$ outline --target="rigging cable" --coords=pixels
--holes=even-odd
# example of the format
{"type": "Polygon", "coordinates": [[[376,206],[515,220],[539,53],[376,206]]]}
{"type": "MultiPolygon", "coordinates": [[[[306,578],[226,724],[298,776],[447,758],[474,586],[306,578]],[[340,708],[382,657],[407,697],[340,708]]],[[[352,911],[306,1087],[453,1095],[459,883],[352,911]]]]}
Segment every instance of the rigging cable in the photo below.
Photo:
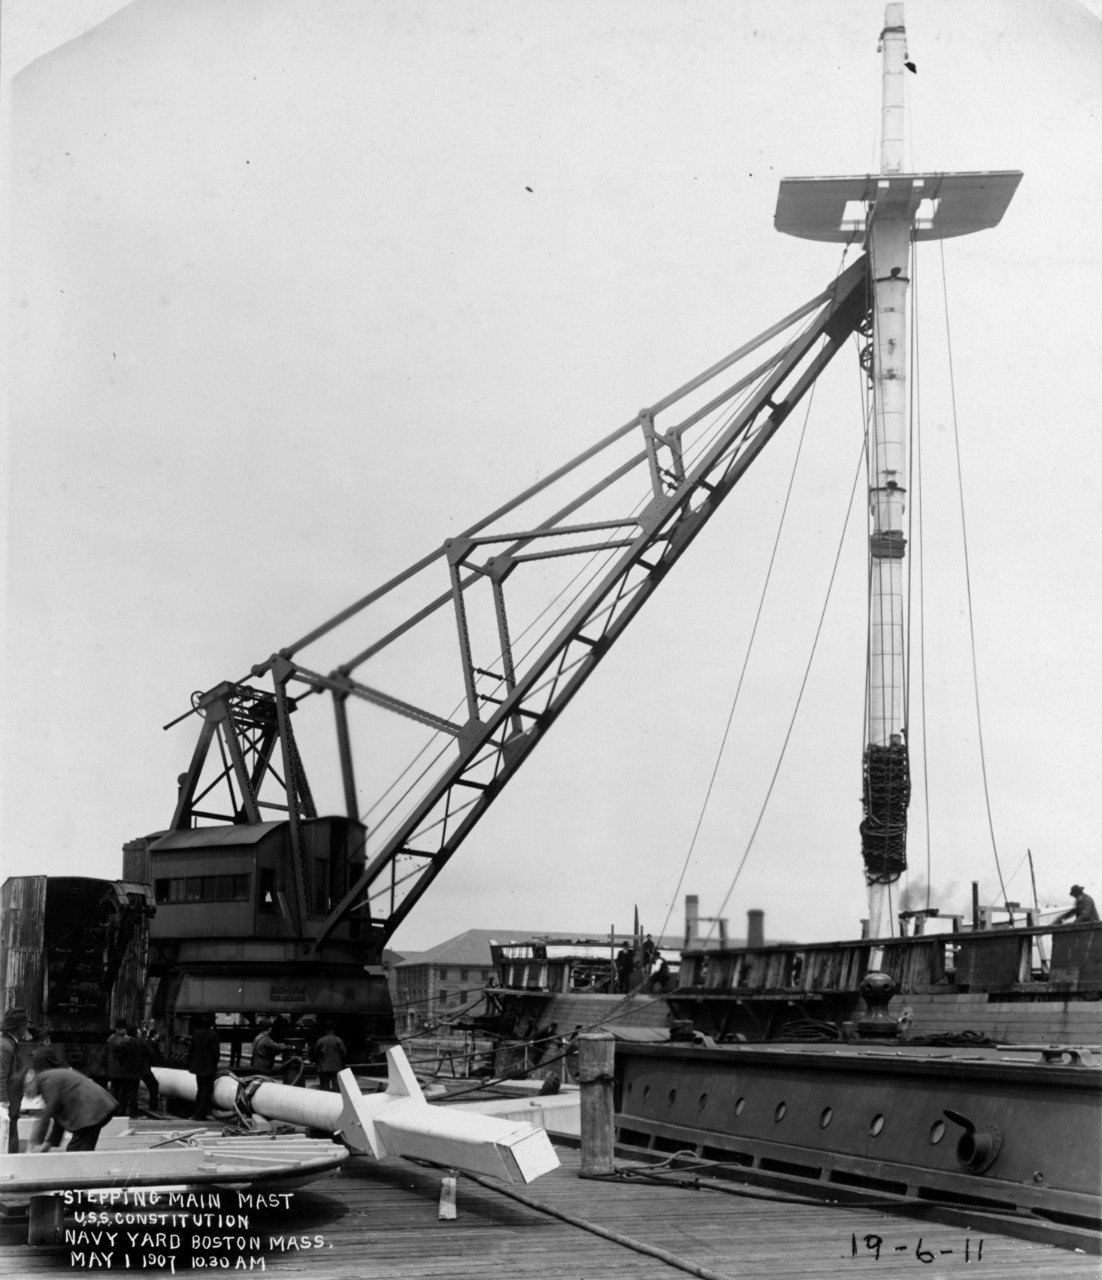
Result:
{"type": "MultiPolygon", "coordinates": [[[[665,934],[698,839],[723,756],[754,644],[783,531],[815,393],[818,384],[817,379],[812,383],[788,487],[783,505],[771,554],[741,670],[716,758],[690,843],[668,906],[659,936],[665,934]]],[[[784,756],[792,727],[791,722],[777,765],[745,851],[715,919],[720,917],[733,891],[757,834],[784,756]]],[[[850,246],[848,242],[843,248],[835,279],[842,275],[850,246]]],[[[847,511],[846,526],[852,509],[853,496],[852,490],[847,511]]],[[[830,581],[832,585],[837,566],[837,557],[830,581]]],[[[806,670],[800,696],[807,678],[806,670]]],[[[796,711],[800,707],[798,697],[796,711]]]]}
{"type": "Polygon", "coordinates": [[[717,911],[717,917],[721,917],[740,876],[761,824],[784,759],[807,684],[818,643],[820,638],[852,511],[865,455],[865,444],[863,440],[841,535],[838,543],[825,598],[818,622],[809,657],[778,760],[757,819],[744,852],[725,896],[717,911]]]}
{"type": "MultiPolygon", "coordinates": [[[[599,559],[617,548],[611,546],[606,550],[593,552],[570,579],[516,637],[517,645],[561,600],[565,602],[531,641],[527,649],[519,658],[519,664],[528,658],[603,572],[607,559],[599,563],[599,559]]],[[[741,396],[725,409],[685,452],[686,466],[698,459],[755,394],[756,384],[745,388],[741,396]]],[[[394,815],[432,768],[451,749],[452,743],[448,738],[375,825],[373,834],[377,837],[383,824],[394,815]]],[[[389,785],[361,814],[361,821],[367,822],[370,817],[416,765],[418,761],[442,735],[437,730],[389,785]]],[[[814,315],[806,317],[789,344],[796,342],[814,324],[814,315]]],[[[630,513],[634,517],[654,496],[648,491],[638,499],[630,513]]],[[[451,717],[456,716],[464,705],[465,698],[460,698],[450,713],[451,717]]],[[[611,531],[604,539],[611,545],[619,535],[611,531]]],[[[768,362],[770,368],[778,362],[783,351],[768,362]]],[[[636,465],[644,461],[646,454],[640,454],[631,465],[636,465]]],[[[505,684],[501,680],[493,691],[498,692],[505,684]]],[[[559,679],[564,672],[559,670],[551,679],[559,679]]],[[[762,369],[761,377],[767,376],[768,370],[762,369]]]]}
{"type": "Polygon", "coordinates": [[[971,656],[978,742],[986,811],[994,858],[1004,905],[1007,899],[992,817],[983,735],[976,651],[973,609],[960,447],[951,342],[951,335],[945,266],[944,241],[940,239],[943,294],[945,317],[947,350],[956,460],[967,600],[971,656]]]}
{"type": "MultiPolygon", "coordinates": [[[[725,749],[756,636],[782,535],[817,384],[817,379],[812,383],[791,473],[771,554],[743,662],[716,757],[693,833],[659,933],[660,937],[664,936],[678,899],[701,829],[725,749]]],[[[836,278],[841,275],[849,245],[843,251],[836,278]]]]}
{"type": "Polygon", "coordinates": [[[911,683],[909,666],[912,654],[911,631],[914,616],[911,607],[911,589],[917,572],[919,601],[919,651],[921,723],[922,789],[925,823],[926,869],[926,909],[930,909],[932,863],[928,771],[928,743],[926,709],[925,658],[924,537],[922,499],[921,446],[922,442],[918,310],[918,241],[912,243],[911,334],[911,410],[910,414],[911,456],[914,479],[909,515],[912,525],[917,520],[917,544],[908,536],[914,550],[908,567],[907,708],[907,724],[911,724],[909,706],[911,683]]]}
{"type": "MultiPolygon", "coordinates": [[[[550,615],[542,630],[532,640],[519,660],[523,663],[591,586],[606,566],[608,554],[617,548],[611,544],[607,550],[595,551],[556,595],[526,626],[517,636],[518,642],[530,633],[544,617],[550,615]],[[561,608],[552,613],[561,600],[561,608]]],[[[759,369],[760,381],[746,387],[734,402],[725,406],[685,451],[685,462],[688,467],[705,453],[712,443],[749,402],[768,373],[779,361],[783,352],[779,352],[759,369]]],[[[371,833],[376,839],[439,762],[451,749],[453,742],[449,739],[444,741],[377,821],[371,833]]],[[[361,821],[366,822],[411,772],[442,735],[436,731],[390,784],[361,814],[361,821]]],[[[816,318],[813,314],[804,318],[794,337],[789,338],[789,346],[810,329],[816,318]]],[[[453,817],[456,811],[451,812],[420,828],[415,834],[419,836],[453,817]]],[[[649,491],[640,497],[630,513],[635,516],[653,496],[649,491]]],[[[570,668],[560,668],[550,675],[546,683],[555,683],[570,668]]],[[[741,438],[734,446],[736,453],[745,445],[745,437],[752,424],[748,422],[741,438]]],[[[618,534],[612,532],[605,536],[608,543],[613,544],[618,534]]],[[[453,718],[464,704],[461,698],[451,713],[453,718]]],[[[645,456],[641,453],[632,465],[642,462],[645,456]]],[[[617,601],[605,606],[605,610],[616,608],[617,601]]],[[[494,692],[504,687],[504,681],[499,681],[494,692]]]]}

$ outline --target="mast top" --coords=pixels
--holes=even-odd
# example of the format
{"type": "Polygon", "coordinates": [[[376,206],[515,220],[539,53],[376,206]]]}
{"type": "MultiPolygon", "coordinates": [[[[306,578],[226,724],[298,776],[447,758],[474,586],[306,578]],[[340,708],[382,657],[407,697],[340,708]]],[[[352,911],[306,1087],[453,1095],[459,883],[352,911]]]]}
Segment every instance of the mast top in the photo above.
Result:
{"type": "Polygon", "coordinates": [[[989,228],[999,223],[1021,179],[1021,171],[968,172],[951,174],[934,172],[904,173],[904,77],[907,55],[902,2],[887,3],[879,47],[883,57],[880,174],[849,177],[782,178],[774,220],[777,231],[802,238],[838,242],[864,241],[874,220],[881,217],[910,219],[914,240],[943,239],[989,228]]]}

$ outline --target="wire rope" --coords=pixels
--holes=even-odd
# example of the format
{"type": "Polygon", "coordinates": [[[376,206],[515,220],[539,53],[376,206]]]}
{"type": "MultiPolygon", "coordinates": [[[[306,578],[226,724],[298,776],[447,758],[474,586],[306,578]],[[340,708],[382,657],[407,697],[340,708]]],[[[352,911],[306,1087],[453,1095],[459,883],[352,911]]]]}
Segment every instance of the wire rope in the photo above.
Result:
{"type": "Polygon", "coordinates": [[[672,892],[659,936],[664,936],[674,909],[704,821],[729,736],[764,607],[784,527],[814,396],[814,383],[804,416],[794,461],[772,549],[742,665],[713,767],[685,858],[676,884],[672,892]]]}
{"type": "MultiPolygon", "coordinates": [[[[609,554],[616,548],[592,552],[579,570],[517,636],[518,640],[528,636],[541,618],[551,615],[542,630],[537,633],[519,659],[522,664],[547,637],[567,613],[582,597],[606,566],[609,554]],[[555,605],[561,601],[561,607],[555,612],[555,605]]],[[[691,466],[706,451],[750,400],[759,385],[780,358],[780,353],[768,363],[757,382],[744,389],[740,397],[712,417],[710,426],[697,433],[685,455],[686,463],[691,466]]],[[[395,816],[452,746],[449,740],[442,745],[378,820],[372,834],[378,836],[382,828],[395,816]]],[[[366,822],[396,789],[443,732],[435,731],[403,769],[361,814],[361,820],[366,822]]],[[[788,345],[806,333],[814,321],[814,315],[806,318],[788,345]]],[[[653,496],[648,491],[636,503],[630,514],[635,515],[653,496]]],[[[561,678],[564,672],[558,672],[532,691],[537,692],[561,678]]],[[[453,717],[464,706],[462,698],[452,712],[453,717]]],[[[610,542],[619,535],[611,531],[605,538],[610,542]]],[[[502,679],[494,688],[495,694],[505,686],[502,679]]],[[[605,612],[622,602],[622,597],[606,608],[605,612]]],[[[742,441],[735,443],[736,452],[742,441]]]]}
{"type": "Polygon", "coordinates": [[[806,687],[822,630],[852,511],[865,451],[863,443],[854,477],[842,530],[838,543],[826,594],[808,659],[778,760],[745,850],[726,893],[716,913],[717,918],[721,917],[736,886],[758,833],[780,772],[806,687]]]}
{"type": "Polygon", "coordinates": [[[961,461],[948,297],[943,240],[939,240],[941,263],[947,351],[957,475],[969,627],[972,672],[978,743],[986,813],[994,858],[1004,904],[1007,898],[993,822],[984,743],[976,650],[974,618],[962,467],[961,461]]]}
{"type": "MultiPolygon", "coordinates": [[[[912,459],[914,470],[914,491],[912,495],[912,516],[917,522],[917,551],[913,554],[911,576],[917,572],[919,603],[919,694],[922,730],[921,736],[922,786],[925,832],[926,872],[926,909],[930,909],[932,888],[932,839],[930,813],[926,687],[926,653],[924,495],[922,479],[922,454],[920,341],[918,324],[919,296],[918,246],[916,241],[912,247],[912,331],[913,335],[912,382],[912,428],[915,432],[912,459]]],[[[908,655],[912,652],[908,635],[908,655]]],[[[908,677],[908,695],[912,685],[908,677]]]]}
{"type": "MultiPolygon", "coordinates": [[[[725,725],[702,803],[678,878],[667,904],[667,910],[658,936],[665,935],[700,834],[724,754],[754,645],[784,528],[817,384],[816,379],[812,384],[774,541],[749,638],[725,725]]],[[[848,244],[843,248],[835,279],[842,274],[849,248],[848,244]]],[[[742,857],[744,863],[750,846],[742,857]]]]}

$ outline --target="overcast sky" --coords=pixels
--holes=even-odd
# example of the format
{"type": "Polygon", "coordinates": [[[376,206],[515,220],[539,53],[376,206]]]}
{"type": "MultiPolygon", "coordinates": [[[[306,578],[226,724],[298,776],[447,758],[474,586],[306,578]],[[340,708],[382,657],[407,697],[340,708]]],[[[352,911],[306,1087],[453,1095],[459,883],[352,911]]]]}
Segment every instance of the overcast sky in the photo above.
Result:
{"type": "MultiPolygon", "coordinates": [[[[8,379],[3,874],[119,874],[123,842],[167,825],[196,726],[161,731],[196,691],[234,677],[419,557],[818,292],[836,273],[836,247],[782,238],[771,227],[779,177],[875,169],[882,0],[380,3],[363,0],[156,0],[41,5],[3,0],[8,379]]],[[[1092,535],[1098,448],[1102,23],[1075,0],[914,0],[908,5],[910,158],[916,170],[1022,169],[1026,176],[1000,228],[944,245],[990,818],[1010,897],[1030,902],[1029,848],[1042,901],[1066,906],[1072,880],[1102,889],[1097,876],[1102,747],[1098,661],[1099,577],[1092,535]]],[[[685,891],[715,915],[747,846],[787,731],[841,534],[860,437],[859,375],[845,352],[816,391],[777,580],[688,871],[678,885],[727,720],[793,460],[799,423],[771,447],[435,883],[395,942],[422,948],[469,927],[589,930],[680,922],[685,891]]],[[[938,246],[919,258],[926,613],[926,748],[912,683],[912,880],[925,880],[928,830],[935,906],[965,911],[973,878],[989,902],[998,890],[978,746],[938,246]]],[[[855,936],[865,903],[858,844],[864,644],[864,530],[855,519],[778,784],[725,912],[740,935],[747,907],[762,907],[774,938],[855,936]]],[[[308,769],[327,810],[340,810],[340,793],[325,758],[308,769]]],[[[416,670],[413,687],[434,688],[438,673],[416,670]]]]}

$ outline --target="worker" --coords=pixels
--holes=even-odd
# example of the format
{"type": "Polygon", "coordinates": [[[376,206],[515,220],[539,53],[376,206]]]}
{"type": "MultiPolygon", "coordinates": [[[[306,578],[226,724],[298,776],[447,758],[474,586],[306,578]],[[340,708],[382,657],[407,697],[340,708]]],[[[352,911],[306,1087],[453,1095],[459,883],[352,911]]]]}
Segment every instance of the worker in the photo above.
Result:
{"type": "Polygon", "coordinates": [[[107,1039],[107,1067],[108,1089],[121,1105],[125,1104],[126,1090],[123,1071],[123,1051],[127,1036],[125,1019],[117,1019],[113,1033],[107,1039]]]}
{"type": "Polygon", "coordinates": [[[141,1054],[139,1079],[145,1084],[148,1094],[149,1110],[156,1111],[159,1105],[159,1085],[152,1067],[163,1064],[163,1056],[149,1026],[143,1026],[138,1037],[141,1054]]]}
{"type": "Polygon", "coordinates": [[[1083,886],[1074,884],[1069,891],[1075,902],[1075,906],[1059,916],[1054,923],[1059,924],[1069,919],[1077,923],[1099,922],[1099,914],[1093,899],[1085,893],[1083,886]]]}
{"type": "Polygon", "coordinates": [[[138,1087],[145,1064],[145,1052],[139,1039],[136,1024],[128,1022],[125,1029],[126,1033],[125,1038],[118,1051],[121,1070],[120,1081],[120,1092],[116,1096],[119,1102],[120,1111],[124,1111],[131,1118],[136,1118],[138,1114],[138,1087]]]}
{"type": "Polygon", "coordinates": [[[266,1021],[261,1023],[261,1032],[253,1041],[251,1066],[254,1071],[265,1074],[272,1074],[275,1070],[277,1055],[287,1050],[287,1045],[275,1040],[271,1028],[272,1024],[266,1021]]]}
{"type": "Polygon", "coordinates": [[[336,1033],[334,1021],[325,1021],[323,1033],[314,1046],[314,1057],[318,1067],[320,1088],[326,1091],[337,1092],[336,1075],[347,1063],[347,1049],[345,1043],[336,1033]]]}
{"type": "Polygon", "coordinates": [[[206,1120],[212,1103],[214,1082],[220,1055],[220,1041],[215,1026],[215,1014],[209,1013],[199,1017],[199,1024],[193,1032],[189,1060],[189,1071],[196,1076],[197,1088],[194,1112],[190,1120],[206,1120]]]}
{"type": "Polygon", "coordinates": [[[632,971],[634,967],[634,958],[630,949],[625,943],[616,955],[615,962],[618,990],[622,993],[629,992],[632,971]]]}
{"type": "Polygon", "coordinates": [[[24,1087],[27,1095],[41,1097],[42,1108],[32,1133],[29,1150],[33,1152],[46,1151],[59,1146],[64,1130],[72,1134],[65,1150],[71,1152],[95,1150],[102,1129],[118,1109],[116,1100],[109,1092],[75,1069],[67,1066],[28,1071],[24,1087]]]}
{"type": "Polygon", "coordinates": [[[651,974],[648,983],[648,990],[652,992],[664,992],[668,987],[670,980],[670,971],[667,959],[659,954],[657,966],[651,974]]]}
{"type": "Polygon", "coordinates": [[[642,959],[644,972],[649,973],[653,964],[657,958],[658,954],[658,949],[650,934],[647,934],[642,947],[642,959]]]}
{"type": "Polygon", "coordinates": [[[9,1124],[7,1148],[7,1154],[17,1154],[19,1150],[18,1123],[24,1092],[24,1069],[21,1059],[20,1044],[28,1038],[28,1018],[23,1008],[12,1007],[6,1012],[0,1025],[0,1101],[7,1104],[9,1124]]]}

